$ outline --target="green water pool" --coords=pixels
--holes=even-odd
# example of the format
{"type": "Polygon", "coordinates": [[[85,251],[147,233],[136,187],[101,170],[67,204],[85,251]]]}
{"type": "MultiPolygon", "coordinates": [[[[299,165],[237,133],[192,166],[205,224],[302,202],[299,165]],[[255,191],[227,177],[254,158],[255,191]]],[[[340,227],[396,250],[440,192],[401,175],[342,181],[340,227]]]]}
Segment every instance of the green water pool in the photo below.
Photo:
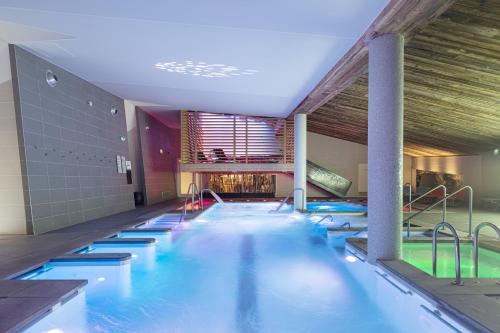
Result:
{"type": "MultiPolygon", "coordinates": [[[[415,243],[409,242],[403,244],[403,259],[412,265],[432,275],[432,246],[430,242],[415,243]]],[[[437,260],[438,264],[437,271],[437,276],[441,278],[455,278],[455,272],[454,247],[453,243],[438,243],[438,251],[437,260]]],[[[479,254],[479,278],[500,278],[500,253],[480,247],[479,254]]],[[[473,248],[472,243],[460,243],[461,261],[461,272],[463,278],[474,277],[473,248]]]]}

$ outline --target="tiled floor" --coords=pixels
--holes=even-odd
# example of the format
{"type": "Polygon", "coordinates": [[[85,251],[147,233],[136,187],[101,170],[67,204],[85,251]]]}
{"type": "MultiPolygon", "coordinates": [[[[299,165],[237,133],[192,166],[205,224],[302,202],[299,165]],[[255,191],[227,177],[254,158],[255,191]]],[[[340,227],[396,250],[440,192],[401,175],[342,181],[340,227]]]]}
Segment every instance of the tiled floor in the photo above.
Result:
{"type": "MultiPolygon", "coordinates": [[[[468,210],[464,207],[447,207],[447,221],[461,231],[467,232],[469,219],[468,210]]],[[[474,208],[472,214],[472,231],[480,222],[490,222],[495,224],[500,227],[500,211],[497,211],[480,208],[474,208]]],[[[434,225],[440,222],[442,218],[441,212],[441,208],[437,207],[429,212],[421,214],[412,221],[417,222],[424,222],[431,225],[434,225]]],[[[481,235],[485,235],[491,237],[496,237],[495,232],[489,228],[481,231],[481,235]]],[[[410,215],[405,214],[405,217],[410,215]]]]}
{"type": "Polygon", "coordinates": [[[36,236],[23,235],[13,236],[0,236],[0,279],[6,279],[11,278],[22,272],[28,271],[51,259],[88,244],[97,239],[105,237],[138,223],[150,217],[164,213],[173,210],[179,206],[179,201],[176,200],[147,207],[142,207],[126,212],[106,217],[69,227],[44,234],[36,236]]]}

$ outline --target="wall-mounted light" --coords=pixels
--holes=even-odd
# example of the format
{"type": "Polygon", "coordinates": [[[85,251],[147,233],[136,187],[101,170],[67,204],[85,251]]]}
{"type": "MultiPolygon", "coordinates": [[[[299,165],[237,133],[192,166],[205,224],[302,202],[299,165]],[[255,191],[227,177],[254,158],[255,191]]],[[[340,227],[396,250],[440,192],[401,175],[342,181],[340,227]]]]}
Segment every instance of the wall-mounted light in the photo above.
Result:
{"type": "Polygon", "coordinates": [[[116,108],[112,108],[110,111],[110,113],[114,116],[118,113],[118,109],[116,108]]]}
{"type": "Polygon", "coordinates": [[[92,100],[88,100],[87,103],[88,106],[93,107],[94,104],[92,100]]]}
{"type": "Polygon", "coordinates": [[[46,73],[45,77],[46,81],[49,86],[54,87],[56,86],[58,82],[58,78],[57,77],[51,70],[47,70],[46,73]]]}
{"type": "Polygon", "coordinates": [[[165,150],[161,149],[159,150],[160,154],[163,154],[165,152],[163,151],[165,150]]]}
{"type": "Polygon", "coordinates": [[[147,130],[150,130],[150,127],[149,126],[145,126],[146,131],[147,130]]]}
{"type": "Polygon", "coordinates": [[[125,142],[126,140],[127,139],[123,136],[121,136],[120,139],[122,142],[125,142]]]}

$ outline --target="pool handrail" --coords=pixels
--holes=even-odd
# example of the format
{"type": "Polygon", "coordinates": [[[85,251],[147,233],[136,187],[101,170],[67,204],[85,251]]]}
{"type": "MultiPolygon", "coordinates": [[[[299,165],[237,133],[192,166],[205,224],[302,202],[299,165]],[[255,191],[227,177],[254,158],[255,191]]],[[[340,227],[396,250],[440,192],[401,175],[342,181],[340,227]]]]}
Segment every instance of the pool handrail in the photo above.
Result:
{"type": "Polygon", "coordinates": [[[331,215],[325,215],[325,216],[315,223],[315,224],[319,224],[323,221],[328,218],[330,219],[330,222],[334,222],[333,220],[333,216],[331,215]]]}
{"type": "Polygon", "coordinates": [[[474,230],[473,241],[474,264],[474,275],[477,280],[478,276],[478,267],[479,245],[479,231],[485,227],[489,227],[493,229],[497,234],[498,238],[500,238],[500,228],[494,224],[490,222],[482,222],[476,226],[474,230]]]}
{"type": "Polygon", "coordinates": [[[441,222],[436,225],[433,230],[432,237],[432,260],[433,276],[436,277],[437,273],[437,234],[441,227],[447,227],[450,231],[454,239],[455,261],[455,281],[451,283],[457,285],[462,285],[460,266],[460,240],[457,233],[455,228],[447,222],[441,222]]]}
{"type": "MultiPolygon", "coordinates": [[[[409,207],[409,209],[411,214],[412,204],[427,196],[436,190],[440,188],[444,189],[443,190],[443,197],[447,197],[447,189],[445,185],[441,184],[427,191],[421,195],[417,197],[412,200],[411,197],[411,190],[410,193],[410,201],[402,207],[404,208],[409,207]]],[[[446,205],[446,201],[443,201],[443,209],[442,207],[443,221],[447,220],[446,219],[446,209],[447,209],[446,205]]],[[[404,185],[408,187],[409,184],[404,185]]]]}
{"type": "Polygon", "coordinates": [[[187,202],[189,198],[189,197],[191,193],[191,201],[192,205],[191,208],[191,212],[194,212],[194,208],[195,196],[198,196],[199,194],[197,186],[194,182],[193,182],[189,184],[188,190],[186,194],[184,202],[183,213],[180,218],[179,223],[183,221],[185,218],[187,214],[187,202]]]}
{"type": "MultiPolygon", "coordinates": [[[[462,187],[454,192],[444,197],[433,203],[421,210],[411,215],[403,220],[403,224],[406,224],[407,233],[407,237],[410,237],[410,221],[417,216],[435,207],[441,203],[448,200],[448,199],[465,190],[469,190],[469,196],[468,213],[469,217],[468,226],[468,237],[471,237],[472,233],[472,221],[473,199],[473,191],[472,187],[467,185],[462,187]]],[[[445,220],[441,222],[446,222],[445,220]]]]}
{"type": "Polygon", "coordinates": [[[289,198],[293,195],[295,195],[295,191],[301,191],[302,195],[303,206],[304,208],[306,207],[305,192],[303,188],[294,188],[283,200],[277,208],[269,211],[269,213],[272,213],[277,212],[288,202],[289,198]]]}
{"type": "Polygon", "coordinates": [[[200,207],[203,211],[204,207],[203,200],[203,193],[208,191],[219,204],[224,205],[225,203],[222,198],[218,195],[212,190],[208,188],[204,188],[206,189],[202,189],[199,193],[199,197],[200,207]]]}

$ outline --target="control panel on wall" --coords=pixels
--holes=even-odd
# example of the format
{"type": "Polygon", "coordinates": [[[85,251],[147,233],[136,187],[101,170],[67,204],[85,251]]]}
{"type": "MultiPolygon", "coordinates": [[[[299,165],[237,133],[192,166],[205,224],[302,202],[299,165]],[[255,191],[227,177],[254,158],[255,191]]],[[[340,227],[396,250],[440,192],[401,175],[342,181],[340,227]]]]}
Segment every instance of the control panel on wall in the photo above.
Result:
{"type": "Polygon", "coordinates": [[[120,155],[116,155],[117,171],[118,173],[122,174],[126,174],[127,180],[127,184],[132,184],[131,164],[131,161],[127,161],[125,157],[125,156],[120,155]]]}

